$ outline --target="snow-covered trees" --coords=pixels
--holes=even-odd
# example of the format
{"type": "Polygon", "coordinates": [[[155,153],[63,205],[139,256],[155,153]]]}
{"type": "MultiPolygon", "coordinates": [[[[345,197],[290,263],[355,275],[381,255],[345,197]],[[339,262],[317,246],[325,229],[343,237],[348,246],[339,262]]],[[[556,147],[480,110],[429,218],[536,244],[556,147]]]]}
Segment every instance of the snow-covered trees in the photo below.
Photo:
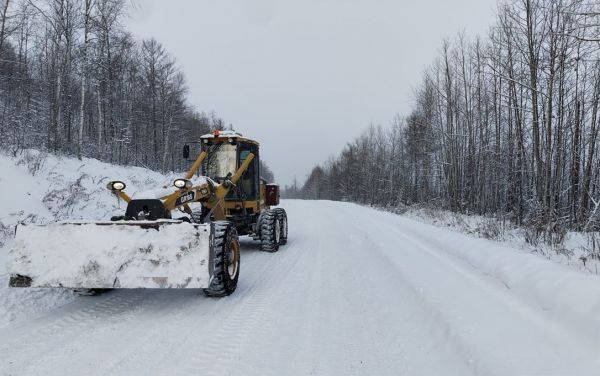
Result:
{"type": "Polygon", "coordinates": [[[121,25],[129,4],[124,0],[1,0],[0,5],[0,134],[0,147],[15,150],[26,147],[44,148],[52,152],[91,156],[114,163],[142,165],[150,168],[166,170],[180,167],[180,143],[195,139],[212,128],[223,127],[223,121],[213,114],[198,113],[186,103],[186,83],[174,60],[157,40],[138,41],[121,25]]]}
{"type": "Polygon", "coordinates": [[[408,116],[396,119],[390,129],[372,127],[356,140],[348,145],[338,158],[313,170],[302,190],[306,197],[351,200],[369,204],[385,205],[433,202],[452,210],[513,215],[514,221],[549,225],[559,223],[578,228],[587,228],[598,223],[600,196],[600,163],[596,149],[598,140],[600,87],[600,7],[597,2],[578,0],[513,0],[499,4],[497,21],[485,39],[478,38],[470,42],[463,35],[443,43],[439,56],[427,70],[416,92],[414,108],[408,116]]]}

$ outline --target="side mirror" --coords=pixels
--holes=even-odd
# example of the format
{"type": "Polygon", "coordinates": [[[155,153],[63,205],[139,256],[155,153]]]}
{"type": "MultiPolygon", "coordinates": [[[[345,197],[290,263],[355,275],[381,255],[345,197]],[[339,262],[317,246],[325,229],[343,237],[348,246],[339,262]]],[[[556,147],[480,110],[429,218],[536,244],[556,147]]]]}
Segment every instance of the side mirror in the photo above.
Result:
{"type": "Polygon", "coordinates": [[[183,157],[184,159],[188,159],[190,154],[190,148],[187,144],[183,146],[183,157]]]}

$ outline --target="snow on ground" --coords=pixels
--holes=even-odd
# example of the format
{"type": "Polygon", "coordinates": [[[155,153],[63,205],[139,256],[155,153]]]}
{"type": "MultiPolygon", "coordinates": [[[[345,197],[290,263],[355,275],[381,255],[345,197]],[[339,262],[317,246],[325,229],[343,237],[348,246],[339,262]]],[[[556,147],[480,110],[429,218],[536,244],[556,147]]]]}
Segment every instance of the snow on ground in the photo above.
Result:
{"type": "MultiPolygon", "coordinates": [[[[597,372],[600,362],[596,352],[600,342],[600,277],[499,242],[461,234],[451,228],[436,226],[404,216],[342,202],[284,200],[290,227],[288,244],[275,254],[260,252],[256,243],[243,238],[239,286],[234,295],[220,299],[206,298],[197,290],[116,290],[97,297],[73,297],[71,293],[52,290],[8,290],[6,276],[0,278],[0,374],[45,375],[75,374],[290,375],[589,375],[597,372]]],[[[0,157],[0,189],[11,197],[3,197],[1,221],[9,228],[19,221],[47,221],[57,218],[103,219],[124,209],[103,188],[109,178],[121,178],[136,190],[145,190],[165,180],[161,175],[140,169],[116,167],[91,160],[80,161],[48,157],[33,176],[28,170],[36,163],[19,158],[0,157]],[[17,180],[21,189],[11,190],[17,180]]],[[[10,246],[10,231],[5,231],[3,252],[10,246]]]]}
{"type": "Polygon", "coordinates": [[[298,375],[591,375],[598,370],[600,278],[484,239],[477,239],[390,213],[340,202],[283,200],[289,215],[289,242],[275,254],[260,252],[255,242],[243,238],[240,281],[236,293],[223,299],[205,298],[199,291],[147,290],[114,291],[98,297],[83,298],[34,318],[0,329],[0,374],[59,375],[66,369],[75,374],[298,375]]]}
{"type": "Polygon", "coordinates": [[[25,319],[38,313],[74,300],[71,292],[40,290],[25,291],[6,288],[9,280],[5,270],[6,256],[14,236],[15,226],[19,223],[45,223],[56,220],[73,219],[106,220],[113,215],[122,214],[125,209],[125,203],[119,201],[107,191],[106,184],[111,180],[121,180],[127,183],[127,192],[134,194],[139,191],[158,188],[170,183],[169,178],[159,173],[142,168],[117,166],[86,158],[81,161],[74,158],[63,158],[32,150],[27,150],[15,157],[0,153],[0,234],[0,327],[8,325],[12,321],[25,319]]]}

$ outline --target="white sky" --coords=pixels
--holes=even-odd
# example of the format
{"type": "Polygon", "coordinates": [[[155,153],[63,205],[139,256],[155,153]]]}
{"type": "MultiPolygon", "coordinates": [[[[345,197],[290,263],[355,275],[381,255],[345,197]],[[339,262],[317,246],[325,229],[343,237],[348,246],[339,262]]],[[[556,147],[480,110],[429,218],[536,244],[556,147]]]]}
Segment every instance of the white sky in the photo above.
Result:
{"type": "Polygon", "coordinates": [[[414,87],[418,85],[423,71],[437,55],[443,38],[454,37],[461,30],[472,36],[486,33],[494,18],[495,0],[439,0],[419,1],[397,0],[226,0],[139,0],[128,22],[129,29],[140,38],[156,37],[176,59],[185,73],[190,91],[190,104],[206,111],[214,110],[237,130],[261,143],[261,156],[273,169],[277,180],[281,185],[289,184],[296,175],[301,183],[314,165],[341,151],[345,144],[365,129],[370,123],[387,125],[396,112],[405,113],[409,111],[414,87]]]}

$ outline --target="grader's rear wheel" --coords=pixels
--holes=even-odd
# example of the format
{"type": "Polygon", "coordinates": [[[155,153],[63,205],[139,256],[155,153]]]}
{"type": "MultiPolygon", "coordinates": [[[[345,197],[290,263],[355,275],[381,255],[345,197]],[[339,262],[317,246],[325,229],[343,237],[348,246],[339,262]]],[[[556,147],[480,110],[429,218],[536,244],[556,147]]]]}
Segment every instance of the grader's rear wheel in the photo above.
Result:
{"type": "Polygon", "coordinates": [[[273,209],[275,210],[278,216],[280,224],[280,239],[279,244],[284,246],[287,242],[288,230],[288,222],[287,215],[285,209],[281,208],[277,208],[273,209]]]}
{"type": "Polygon", "coordinates": [[[266,210],[261,216],[260,228],[260,232],[261,250],[268,252],[276,252],[278,251],[281,239],[281,228],[280,219],[278,213],[274,210],[266,210]]]}

